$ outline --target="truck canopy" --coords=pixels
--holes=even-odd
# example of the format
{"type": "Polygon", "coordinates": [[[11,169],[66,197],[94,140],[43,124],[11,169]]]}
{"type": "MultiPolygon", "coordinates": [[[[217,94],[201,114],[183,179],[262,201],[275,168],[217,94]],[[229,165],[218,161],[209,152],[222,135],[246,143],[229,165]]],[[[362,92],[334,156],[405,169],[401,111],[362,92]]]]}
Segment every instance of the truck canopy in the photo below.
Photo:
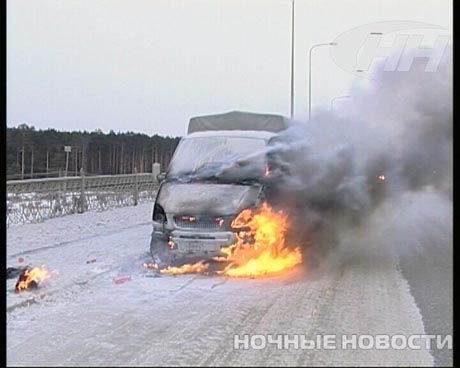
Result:
{"type": "Polygon", "coordinates": [[[266,114],[254,113],[235,111],[227,113],[194,117],[190,119],[188,130],[188,134],[196,132],[214,130],[242,130],[261,131],[278,132],[287,128],[287,121],[282,115],[266,114]]]}

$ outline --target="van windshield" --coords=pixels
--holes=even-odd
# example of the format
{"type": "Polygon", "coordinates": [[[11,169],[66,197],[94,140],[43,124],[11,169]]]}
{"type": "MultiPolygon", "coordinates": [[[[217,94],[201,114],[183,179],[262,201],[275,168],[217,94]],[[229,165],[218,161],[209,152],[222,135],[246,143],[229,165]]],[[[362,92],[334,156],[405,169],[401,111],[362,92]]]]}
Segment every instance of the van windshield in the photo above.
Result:
{"type": "Polygon", "coordinates": [[[168,174],[168,177],[176,177],[193,174],[203,177],[212,177],[217,176],[230,169],[240,168],[245,168],[246,170],[238,170],[241,176],[249,167],[253,176],[264,172],[265,168],[265,155],[264,148],[266,144],[265,139],[249,137],[206,137],[186,138],[181,141],[172,159],[168,174]]]}

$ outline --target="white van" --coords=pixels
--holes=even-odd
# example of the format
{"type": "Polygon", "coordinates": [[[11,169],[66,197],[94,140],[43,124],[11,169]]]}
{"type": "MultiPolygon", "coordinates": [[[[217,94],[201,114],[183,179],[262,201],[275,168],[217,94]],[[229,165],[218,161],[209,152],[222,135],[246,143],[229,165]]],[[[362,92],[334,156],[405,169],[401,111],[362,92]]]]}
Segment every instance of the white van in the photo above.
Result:
{"type": "Polygon", "coordinates": [[[221,255],[221,249],[234,244],[236,240],[235,231],[231,225],[234,218],[245,209],[258,206],[264,198],[264,186],[263,179],[267,171],[266,156],[266,146],[274,135],[287,127],[287,122],[283,116],[240,112],[235,112],[191,118],[187,134],[180,142],[173,156],[167,172],[159,175],[161,182],[153,210],[153,230],[151,238],[150,251],[154,262],[161,268],[193,259],[205,259],[221,255]]]}

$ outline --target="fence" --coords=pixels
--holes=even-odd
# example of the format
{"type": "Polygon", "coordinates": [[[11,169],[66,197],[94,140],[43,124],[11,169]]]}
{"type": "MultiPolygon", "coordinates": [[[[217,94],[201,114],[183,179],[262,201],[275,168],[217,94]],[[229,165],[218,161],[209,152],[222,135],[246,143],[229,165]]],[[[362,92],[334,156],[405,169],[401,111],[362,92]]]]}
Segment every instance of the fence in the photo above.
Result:
{"type": "Polygon", "coordinates": [[[156,175],[148,173],[121,175],[85,176],[82,172],[79,177],[71,177],[40,179],[7,181],[7,226],[18,223],[27,223],[40,222],[50,218],[62,216],[69,214],[81,213],[91,210],[105,210],[109,208],[131,205],[136,205],[141,202],[154,201],[158,185],[156,175]]]}

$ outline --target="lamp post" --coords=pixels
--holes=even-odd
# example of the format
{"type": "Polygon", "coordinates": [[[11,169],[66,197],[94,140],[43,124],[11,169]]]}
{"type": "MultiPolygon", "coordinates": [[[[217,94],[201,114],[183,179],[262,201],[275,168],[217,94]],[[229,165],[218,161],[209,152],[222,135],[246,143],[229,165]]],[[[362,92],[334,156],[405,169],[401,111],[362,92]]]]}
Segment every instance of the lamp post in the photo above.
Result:
{"type": "MultiPolygon", "coordinates": [[[[369,32],[369,36],[381,36],[384,34],[381,32],[369,32]]],[[[356,72],[361,73],[367,72],[369,70],[357,69],[356,68],[356,72]]]]}
{"type": "Polygon", "coordinates": [[[338,44],[335,42],[329,42],[327,43],[322,43],[316,44],[311,47],[309,51],[309,120],[311,117],[311,75],[312,57],[312,52],[315,48],[323,46],[335,46],[338,44]]]}
{"type": "Polygon", "coordinates": [[[291,60],[290,91],[290,118],[293,119],[294,111],[294,0],[292,0],[291,3],[291,56],[291,60]]]}
{"type": "Polygon", "coordinates": [[[344,96],[337,96],[331,99],[331,111],[333,111],[334,104],[334,100],[335,101],[339,99],[350,98],[350,96],[346,95],[342,95],[344,96]]]}
{"type": "Polygon", "coordinates": [[[65,145],[64,150],[66,153],[66,162],[65,177],[67,177],[68,173],[68,166],[69,158],[69,154],[71,151],[71,146],[66,146],[65,145]]]}

